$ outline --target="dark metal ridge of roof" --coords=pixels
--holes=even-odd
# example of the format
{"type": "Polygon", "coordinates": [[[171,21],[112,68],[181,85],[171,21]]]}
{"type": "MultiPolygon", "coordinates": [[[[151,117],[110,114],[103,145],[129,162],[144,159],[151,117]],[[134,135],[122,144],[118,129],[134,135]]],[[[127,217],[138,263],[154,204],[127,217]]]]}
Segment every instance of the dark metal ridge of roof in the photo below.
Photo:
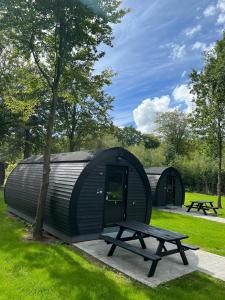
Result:
{"type": "Polygon", "coordinates": [[[160,175],[165,171],[168,169],[172,169],[170,168],[175,169],[172,167],[169,166],[165,167],[156,167],[146,168],[145,171],[148,175],[160,175]]]}
{"type": "MultiPolygon", "coordinates": [[[[98,153],[99,153],[103,151],[94,151],[88,150],[90,151],[83,151],[71,152],[55,154],[51,154],[50,161],[51,163],[70,162],[87,162],[92,160],[98,153]]],[[[20,164],[42,164],[43,162],[43,157],[42,155],[38,155],[36,156],[32,156],[20,162],[20,164]]]]}
{"type": "MultiPolygon", "coordinates": [[[[124,149],[120,147],[112,147],[114,148],[109,148],[101,150],[86,150],[74,152],[61,153],[55,154],[51,154],[50,162],[52,163],[71,162],[88,162],[101,155],[101,153],[112,150],[117,150],[124,149]]],[[[20,162],[20,164],[42,164],[43,162],[43,157],[42,155],[38,155],[36,156],[32,156],[20,162]]]]}

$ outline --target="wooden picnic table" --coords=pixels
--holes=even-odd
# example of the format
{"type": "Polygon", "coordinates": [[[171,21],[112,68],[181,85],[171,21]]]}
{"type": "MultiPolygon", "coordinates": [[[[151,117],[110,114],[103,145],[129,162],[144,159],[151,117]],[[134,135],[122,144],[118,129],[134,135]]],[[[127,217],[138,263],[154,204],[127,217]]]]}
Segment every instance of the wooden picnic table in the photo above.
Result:
{"type": "Polygon", "coordinates": [[[196,201],[191,201],[191,204],[186,206],[187,208],[188,206],[187,212],[189,212],[193,209],[197,209],[195,210],[200,211],[202,210],[205,215],[207,215],[207,211],[212,210],[213,210],[216,215],[217,213],[217,211],[218,207],[216,207],[213,205],[213,201],[203,200],[194,200],[196,201]]]}
{"type": "Polygon", "coordinates": [[[108,237],[105,235],[101,235],[101,238],[112,245],[108,253],[108,256],[112,256],[117,246],[123,248],[136,254],[144,257],[144,260],[152,260],[152,264],[150,270],[148,274],[149,277],[154,275],[158,262],[162,257],[174,254],[179,253],[182,259],[184,265],[188,265],[188,261],[184,251],[189,250],[196,250],[200,248],[181,243],[181,240],[188,238],[188,236],[183,234],[148,225],[147,224],[135,221],[129,221],[127,222],[120,222],[116,224],[119,228],[116,238],[108,237]],[[155,253],[151,254],[146,247],[144,238],[152,237],[156,239],[159,243],[155,253]],[[136,247],[125,242],[129,240],[133,240],[138,239],[142,248],[140,249],[136,247]],[[125,237],[124,239],[122,236],[125,230],[131,231],[134,234],[129,238],[125,237]],[[169,243],[177,246],[173,249],[169,250],[166,247],[165,243],[169,243]]]}

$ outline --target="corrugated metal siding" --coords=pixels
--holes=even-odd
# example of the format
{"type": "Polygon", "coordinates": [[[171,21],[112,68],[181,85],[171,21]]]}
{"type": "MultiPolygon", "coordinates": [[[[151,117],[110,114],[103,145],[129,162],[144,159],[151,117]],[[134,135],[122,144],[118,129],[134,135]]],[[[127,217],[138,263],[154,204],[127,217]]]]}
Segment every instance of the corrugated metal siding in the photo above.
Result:
{"type": "MultiPolygon", "coordinates": [[[[85,166],[86,166],[86,163],[58,163],[54,164],[51,164],[51,170],[50,175],[45,217],[45,224],[66,234],[70,235],[69,211],[71,194],[77,179],[85,166]]],[[[34,219],[36,211],[38,197],[41,185],[42,173],[43,164],[19,164],[10,176],[7,182],[5,194],[6,196],[6,201],[10,207],[34,219]]]]}
{"type": "Polygon", "coordinates": [[[104,212],[104,200],[105,178],[105,166],[101,163],[89,169],[89,173],[85,176],[85,180],[82,185],[80,194],[76,204],[76,222],[79,235],[80,234],[85,234],[100,233],[102,229],[103,220],[104,212]],[[102,193],[96,193],[101,189],[102,193]],[[102,171],[103,175],[99,175],[102,171]]]}
{"type": "Polygon", "coordinates": [[[136,170],[129,164],[128,180],[127,209],[127,220],[134,220],[142,222],[145,222],[146,211],[147,207],[147,197],[145,187],[142,179],[136,170]]]}
{"type": "Polygon", "coordinates": [[[155,200],[155,205],[158,206],[165,206],[166,204],[167,199],[166,198],[166,192],[165,188],[167,184],[167,180],[166,175],[168,174],[166,170],[165,174],[164,172],[159,179],[157,187],[156,195],[155,200]]]}

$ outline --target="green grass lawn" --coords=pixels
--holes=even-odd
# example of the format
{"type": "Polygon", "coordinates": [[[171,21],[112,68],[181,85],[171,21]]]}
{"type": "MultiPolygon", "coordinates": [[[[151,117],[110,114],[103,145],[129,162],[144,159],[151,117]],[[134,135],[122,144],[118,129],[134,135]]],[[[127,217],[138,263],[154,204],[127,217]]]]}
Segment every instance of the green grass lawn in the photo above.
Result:
{"type": "MultiPolygon", "coordinates": [[[[81,255],[72,250],[68,247],[59,243],[49,244],[28,241],[24,239],[25,229],[22,222],[6,213],[6,208],[3,202],[2,192],[0,190],[0,300],[22,300],[33,299],[47,300],[64,299],[68,300],[109,299],[121,300],[130,299],[153,300],[196,299],[201,300],[206,299],[225,300],[225,283],[200,273],[196,272],[174,281],[160,286],[154,289],[149,288],[136,283],[104,267],[91,262],[81,255]]],[[[157,222],[159,216],[154,212],[154,222],[157,222]]],[[[165,224],[168,219],[166,215],[165,224]]]]}
{"type": "MultiPolygon", "coordinates": [[[[187,192],[185,194],[185,205],[190,204],[191,201],[198,200],[210,200],[214,201],[214,206],[217,206],[217,196],[213,195],[209,195],[197,193],[193,193],[187,192]]],[[[223,196],[222,199],[222,204],[223,208],[218,210],[218,216],[221,217],[225,218],[225,196],[223,196]]]]}

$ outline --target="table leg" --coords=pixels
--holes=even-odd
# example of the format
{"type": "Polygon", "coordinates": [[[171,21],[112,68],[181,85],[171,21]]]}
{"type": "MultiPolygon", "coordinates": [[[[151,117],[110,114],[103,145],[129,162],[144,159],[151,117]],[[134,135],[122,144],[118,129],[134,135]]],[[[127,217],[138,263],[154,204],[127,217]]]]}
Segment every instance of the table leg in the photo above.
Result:
{"type": "MultiPolygon", "coordinates": [[[[116,245],[114,244],[113,243],[108,253],[108,256],[112,256],[116,248],[116,245]]],[[[125,228],[121,227],[120,228],[117,234],[116,239],[120,239],[123,233],[124,229],[125,228]]]]}
{"type": "Polygon", "coordinates": [[[192,208],[194,204],[193,202],[192,202],[187,211],[187,212],[191,212],[190,211],[192,208]]]}
{"type": "Polygon", "coordinates": [[[203,207],[203,211],[206,216],[207,214],[207,213],[205,209],[203,207]]]}
{"type": "Polygon", "coordinates": [[[207,215],[206,209],[205,211],[206,205],[205,207],[203,203],[201,206],[201,208],[205,215],[207,215]]]}
{"type": "Polygon", "coordinates": [[[137,235],[141,245],[142,249],[146,249],[146,245],[142,236],[141,233],[137,232],[137,235]]]}
{"type": "Polygon", "coordinates": [[[163,248],[166,253],[168,251],[166,247],[165,246],[164,244],[163,248]]]}
{"type": "Polygon", "coordinates": [[[178,249],[184,265],[188,265],[188,261],[186,256],[185,253],[184,249],[182,247],[180,240],[177,240],[176,243],[178,249]]]}
{"type": "Polygon", "coordinates": [[[150,268],[148,275],[148,277],[152,277],[154,275],[158,262],[159,261],[153,261],[150,268]]]}
{"type": "Polygon", "coordinates": [[[216,208],[215,210],[212,202],[210,202],[210,206],[211,206],[215,214],[217,214],[216,208]]]}
{"type": "Polygon", "coordinates": [[[202,203],[198,203],[198,206],[197,211],[200,211],[202,208],[202,203]]]}
{"type": "Polygon", "coordinates": [[[161,240],[159,240],[159,244],[157,250],[156,251],[156,255],[161,256],[162,250],[164,247],[165,241],[161,240]]]}

